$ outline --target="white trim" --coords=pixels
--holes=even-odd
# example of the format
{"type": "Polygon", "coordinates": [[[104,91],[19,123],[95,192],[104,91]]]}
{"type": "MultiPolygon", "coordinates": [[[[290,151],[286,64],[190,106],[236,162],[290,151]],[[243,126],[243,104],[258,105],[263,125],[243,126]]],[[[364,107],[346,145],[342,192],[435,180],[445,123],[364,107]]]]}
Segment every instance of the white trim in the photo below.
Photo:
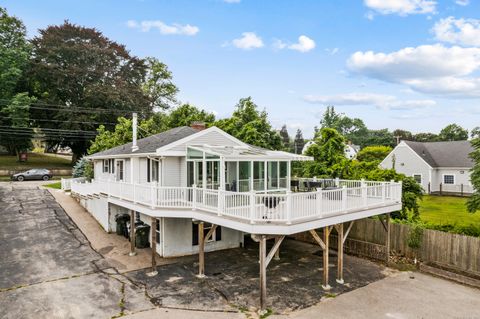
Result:
{"type": "Polygon", "coordinates": [[[157,155],[154,151],[153,153],[149,152],[151,153],[144,153],[126,154],[106,155],[101,156],[103,155],[92,156],[94,155],[87,156],[84,158],[91,160],[106,159],[125,158],[136,157],[140,157],[157,156],[157,155]]]}
{"type": "Polygon", "coordinates": [[[220,129],[214,126],[211,127],[207,129],[205,129],[193,134],[161,147],[156,150],[156,154],[161,155],[165,155],[161,152],[169,151],[168,150],[172,148],[188,142],[198,137],[200,137],[211,132],[216,132],[221,134],[228,139],[237,143],[242,146],[247,146],[249,145],[245,143],[227,133],[220,129]]]}
{"type": "Polygon", "coordinates": [[[451,174],[452,173],[448,174],[442,174],[442,184],[447,185],[456,185],[456,178],[455,174],[451,174]],[[445,183],[445,176],[453,176],[453,183],[445,183]]]}

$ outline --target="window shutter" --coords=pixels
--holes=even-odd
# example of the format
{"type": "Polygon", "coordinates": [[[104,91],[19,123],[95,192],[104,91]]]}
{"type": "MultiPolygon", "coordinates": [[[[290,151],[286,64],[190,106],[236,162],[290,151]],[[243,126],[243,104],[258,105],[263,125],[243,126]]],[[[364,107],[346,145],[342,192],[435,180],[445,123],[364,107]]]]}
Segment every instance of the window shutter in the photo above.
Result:
{"type": "Polygon", "coordinates": [[[192,246],[195,246],[199,244],[198,231],[198,224],[192,223],[192,246]]]}
{"type": "Polygon", "coordinates": [[[147,182],[150,182],[151,181],[150,166],[150,161],[151,163],[150,159],[147,159],[147,182]]]}
{"type": "Polygon", "coordinates": [[[220,241],[222,236],[222,230],[221,226],[217,226],[216,230],[215,231],[215,239],[216,241],[220,241]]]}

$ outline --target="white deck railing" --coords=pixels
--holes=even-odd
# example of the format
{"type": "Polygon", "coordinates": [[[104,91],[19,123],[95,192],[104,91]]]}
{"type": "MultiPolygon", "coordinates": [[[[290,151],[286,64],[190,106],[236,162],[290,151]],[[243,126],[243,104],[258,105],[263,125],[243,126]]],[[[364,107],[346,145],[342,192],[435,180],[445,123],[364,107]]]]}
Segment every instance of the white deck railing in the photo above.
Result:
{"type": "Polygon", "coordinates": [[[354,212],[372,208],[397,204],[401,202],[402,183],[393,182],[376,182],[340,180],[340,188],[307,192],[280,192],[274,193],[234,192],[193,187],[164,187],[153,184],[134,184],[122,182],[103,181],[99,180],[85,183],[72,181],[71,186],[72,192],[84,196],[95,194],[102,194],[157,209],[169,208],[188,209],[193,209],[228,217],[251,223],[258,223],[269,222],[289,224],[354,212]]]}

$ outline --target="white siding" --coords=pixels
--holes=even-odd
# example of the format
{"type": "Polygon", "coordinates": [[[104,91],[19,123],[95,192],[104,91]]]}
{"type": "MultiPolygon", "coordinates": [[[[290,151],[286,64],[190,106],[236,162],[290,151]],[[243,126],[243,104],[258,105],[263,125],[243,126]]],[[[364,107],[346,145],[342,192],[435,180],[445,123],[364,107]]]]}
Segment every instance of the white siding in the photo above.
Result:
{"type": "Polygon", "coordinates": [[[469,169],[446,169],[440,168],[434,170],[432,181],[431,191],[435,192],[440,190],[440,183],[443,183],[443,175],[454,175],[455,179],[455,186],[445,185],[443,188],[444,191],[456,191],[460,192],[462,183],[466,187],[464,188],[465,192],[470,185],[471,187],[470,174],[469,169]]]}
{"type": "Polygon", "coordinates": [[[163,159],[163,186],[182,186],[184,183],[182,179],[182,162],[181,157],[167,157],[163,159]]]}
{"type": "Polygon", "coordinates": [[[192,139],[185,143],[176,146],[170,149],[172,151],[186,151],[186,145],[199,145],[206,144],[216,146],[238,146],[242,145],[242,144],[234,140],[227,137],[220,133],[215,131],[212,131],[192,139]]]}
{"type": "Polygon", "coordinates": [[[380,165],[384,168],[389,169],[394,168],[398,172],[406,175],[411,177],[415,174],[422,174],[422,186],[425,191],[428,191],[428,185],[430,178],[430,166],[422,159],[409,147],[405,144],[400,144],[384,159],[380,165]],[[393,155],[395,155],[395,160],[393,160],[393,155]]]}

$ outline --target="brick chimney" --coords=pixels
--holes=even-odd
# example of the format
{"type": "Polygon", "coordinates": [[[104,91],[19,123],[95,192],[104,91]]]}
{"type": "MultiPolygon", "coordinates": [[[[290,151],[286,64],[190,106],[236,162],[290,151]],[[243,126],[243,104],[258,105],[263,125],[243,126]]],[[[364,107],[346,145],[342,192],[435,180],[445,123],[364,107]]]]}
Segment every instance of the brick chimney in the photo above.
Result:
{"type": "Polygon", "coordinates": [[[205,122],[197,121],[193,121],[190,126],[192,128],[198,131],[202,131],[202,130],[206,129],[206,125],[205,122]]]}

